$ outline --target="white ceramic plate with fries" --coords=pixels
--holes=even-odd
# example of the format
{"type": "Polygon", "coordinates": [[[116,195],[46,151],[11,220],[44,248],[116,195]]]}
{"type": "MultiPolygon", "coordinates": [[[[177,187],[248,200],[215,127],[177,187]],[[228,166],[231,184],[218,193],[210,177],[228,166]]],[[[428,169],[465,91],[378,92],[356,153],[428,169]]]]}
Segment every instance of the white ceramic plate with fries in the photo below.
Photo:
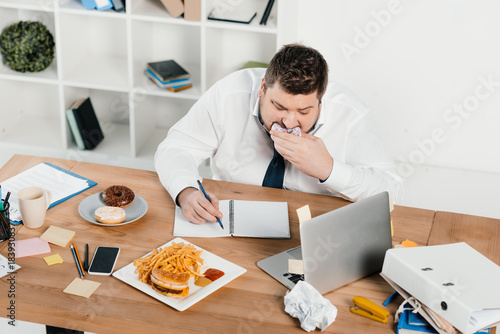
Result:
{"type": "MultiPolygon", "coordinates": [[[[189,279],[189,292],[187,296],[179,298],[169,297],[162,294],[153,289],[150,284],[141,281],[136,267],[133,262],[114,272],[113,276],[143,292],[180,311],[185,310],[191,306],[239,276],[246,272],[246,269],[239,266],[222,258],[180,238],[176,238],[158,248],[163,250],[176,244],[183,243],[186,245],[193,245],[196,251],[201,251],[203,252],[199,255],[204,262],[199,269],[199,273],[203,273],[206,269],[213,268],[223,271],[224,275],[218,279],[203,287],[199,287],[194,284],[195,278],[194,276],[189,279]]],[[[140,259],[153,258],[155,254],[152,251],[140,259]]]]}

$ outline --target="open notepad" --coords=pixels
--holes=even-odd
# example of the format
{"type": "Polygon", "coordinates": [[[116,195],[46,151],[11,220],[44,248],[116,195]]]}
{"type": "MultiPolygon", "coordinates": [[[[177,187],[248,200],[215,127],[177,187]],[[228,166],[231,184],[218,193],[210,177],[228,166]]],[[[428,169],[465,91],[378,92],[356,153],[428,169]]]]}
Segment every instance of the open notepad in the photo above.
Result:
{"type": "Polygon", "coordinates": [[[176,208],[173,236],[198,237],[219,237],[232,236],[245,237],[268,238],[290,238],[290,231],[288,215],[288,207],[286,202],[245,201],[239,200],[221,200],[219,203],[219,209],[223,214],[222,222],[224,226],[224,230],[216,223],[194,224],[185,219],[180,208],[176,208]]]}
{"type": "Polygon", "coordinates": [[[48,190],[52,193],[52,200],[49,209],[54,206],[82,192],[91,187],[95,186],[97,183],[60,167],[49,163],[41,163],[6,180],[1,182],[4,198],[7,191],[11,191],[9,215],[10,213],[10,220],[15,222],[21,220],[21,216],[18,207],[17,192],[25,187],[36,186],[48,190]]]}

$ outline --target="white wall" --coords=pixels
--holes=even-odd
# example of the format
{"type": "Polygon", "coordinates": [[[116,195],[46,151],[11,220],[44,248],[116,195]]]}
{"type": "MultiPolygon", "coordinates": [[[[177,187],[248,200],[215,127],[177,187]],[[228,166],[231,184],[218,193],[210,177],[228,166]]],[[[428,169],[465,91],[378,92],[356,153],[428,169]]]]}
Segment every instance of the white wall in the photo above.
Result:
{"type": "Polygon", "coordinates": [[[298,2],[297,40],[318,49],[329,62],[331,78],[351,88],[374,112],[380,129],[387,144],[407,182],[404,204],[442,210],[449,210],[500,217],[500,212],[476,212],[462,208],[459,202],[452,209],[443,197],[460,194],[463,199],[486,201],[485,208],[498,204],[498,198],[485,198],[481,193],[486,188],[493,192],[500,184],[500,150],[496,148],[500,140],[500,37],[499,3],[495,0],[421,0],[417,1],[405,0],[303,0],[298,2]],[[464,171],[451,178],[441,178],[443,168],[464,171]],[[432,189],[450,190],[449,194],[440,194],[433,199],[432,189]],[[464,187],[449,185],[458,184],[467,176],[472,177],[464,187]],[[475,184],[480,181],[475,175],[492,175],[481,179],[486,184],[475,184]],[[434,169],[440,170],[432,175],[425,175],[434,169]],[[416,193],[425,189],[428,194],[416,193]]]}

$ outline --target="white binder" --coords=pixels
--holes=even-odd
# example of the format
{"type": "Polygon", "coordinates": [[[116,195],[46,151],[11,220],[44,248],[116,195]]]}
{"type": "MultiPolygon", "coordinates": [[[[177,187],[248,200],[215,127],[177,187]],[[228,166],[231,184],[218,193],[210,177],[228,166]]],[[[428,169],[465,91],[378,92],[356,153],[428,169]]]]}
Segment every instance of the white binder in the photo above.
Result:
{"type": "Polygon", "coordinates": [[[497,325],[500,321],[500,267],[465,243],[452,244],[433,246],[389,249],[386,253],[381,274],[396,290],[403,290],[402,297],[412,296],[438,314],[460,331],[466,334],[470,334],[482,329],[497,325]]]}

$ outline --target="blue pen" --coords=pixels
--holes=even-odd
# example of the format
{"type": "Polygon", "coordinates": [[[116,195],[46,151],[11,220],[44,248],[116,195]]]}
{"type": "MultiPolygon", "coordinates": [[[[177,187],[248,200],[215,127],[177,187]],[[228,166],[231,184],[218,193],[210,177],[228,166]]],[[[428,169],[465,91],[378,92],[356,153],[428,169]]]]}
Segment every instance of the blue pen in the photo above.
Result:
{"type": "MultiPolygon", "coordinates": [[[[202,191],[206,199],[210,202],[211,202],[201,183],[198,179],[197,182],[201,191],[202,191]]],[[[217,220],[221,228],[224,229],[223,225],[220,219],[221,218],[216,217],[217,220]]]]}

